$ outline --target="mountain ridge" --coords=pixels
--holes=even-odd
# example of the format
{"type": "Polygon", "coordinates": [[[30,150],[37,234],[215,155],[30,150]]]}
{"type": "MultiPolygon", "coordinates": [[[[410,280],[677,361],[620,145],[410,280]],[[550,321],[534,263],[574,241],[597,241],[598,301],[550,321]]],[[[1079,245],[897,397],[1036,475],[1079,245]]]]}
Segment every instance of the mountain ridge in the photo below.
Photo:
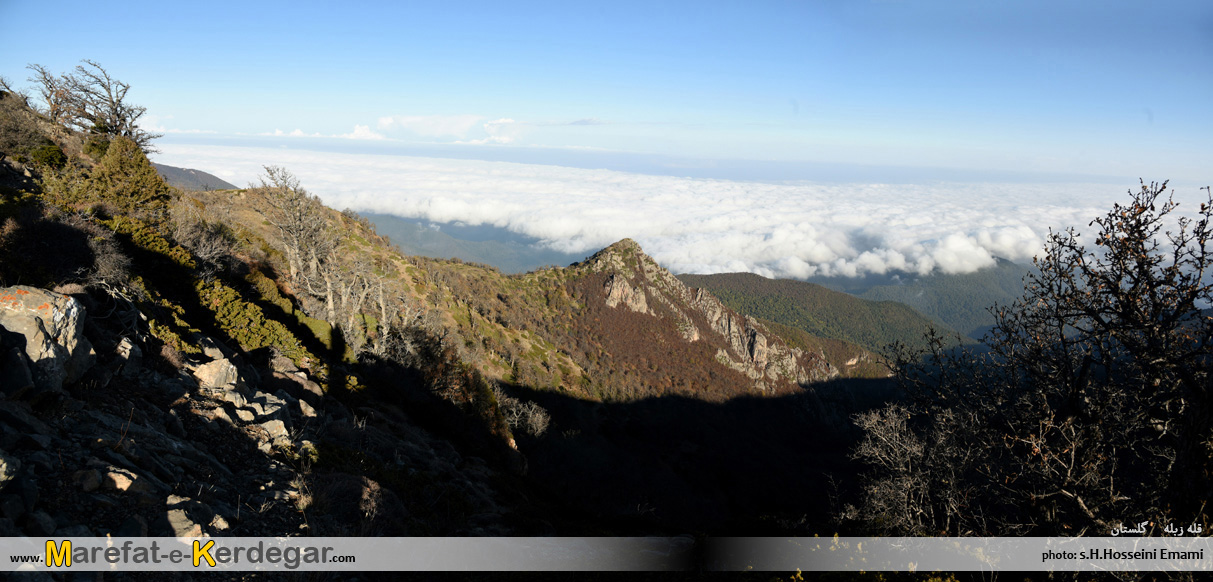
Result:
{"type": "Polygon", "coordinates": [[[62,507],[27,502],[11,523],[0,517],[0,534],[52,535],[56,522],[91,534],[354,534],[505,535],[642,532],[663,528],[716,528],[766,512],[817,512],[820,496],[803,498],[805,488],[824,494],[817,467],[846,467],[842,446],[824,451],[811,443],[845,443],[858,391],[881,399],[889,383],[859,363],[873,356],[857,346],[795,334],[729,309],[708,291],[689,288],[626,238],[575,264],[510,276],[486,265],[403,255],[362,216],[325,207],[286,172],[267,173],[268,186],[235,190],[187,191],[169,186],[134,142],[119,136],[41,131],[47,120],[28,110],[16,122],[29,123],[67,159],[61,166],[2,160],[27,179],[0,189],[0,283],[18,281],[84,307],[80,332],[96,352],[82,375],[66,374],[61,386],[35,383],[36,361],[64,359],[56,350],[31,354],[21,348],[46,342],[5,328],[0,377],[18,379],[0,408],[0,475],[9,466],[22,488],[42,489],[62,507]],[[349,506],[349,499],[372,499],[382,511],[375,520],[349,506]],[[223,460],[198,454],[209,446],[224,452],[223,460]],[[666,492],[651,489],[654,478],[677,487],[666,492]],[[603,466],[633,474],[604,479],[603,466]],[[239,511],[246,498],[261,504],[254,512],[239,511]],[[714,482],[740,465],[748,473],[714,482]],[[63,454],[60,460],[45,454],[50,442],[63,454]]]}
{"type": "Polygon", "coordinates": [[[186,190],[227,190],[236,189],[237,187],[215,176],[204,171],[186,168],[181,168],[152,162],[152,165],[161,176],[172,186],[186,190]]]}

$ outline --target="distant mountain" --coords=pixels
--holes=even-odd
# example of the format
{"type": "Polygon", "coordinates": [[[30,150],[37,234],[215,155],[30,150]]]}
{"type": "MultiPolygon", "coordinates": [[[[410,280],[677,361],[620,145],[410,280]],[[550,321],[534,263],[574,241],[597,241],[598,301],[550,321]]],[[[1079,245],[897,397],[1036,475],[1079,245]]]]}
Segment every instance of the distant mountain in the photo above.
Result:
{"type": "Polygon", "coordinates": [[[997,264],[993,267],[966,274],[933,274],[926,276],[900,276],[862,279],[818,278],[811,280],[821,285],[851,293],[862,298],[877,301],[896,301],[910,306],[938,322],[948,326],[970,338],[979,340],[994,322],[994,317],[986,310],[996,304],[1007,304],[1022,295],[1024,278],[1032,268],[1002,259],[997,259],[997,264]]]}
{"type": "Polygon", "coordinates": [[[202,191],[232,189],[236,189],[237,187],[211,174],[198,170],[169,166],[152,162],[153,168],[171,185],[185,190],[196,191],[202,191]]]}
{"type": "Polygon", "coordinates": [[[508,383],[548,389],[590,400],[629,401],[658,396],[679,395],[717,402],[744,395],[784,394],[801,391],[801,385],[842,377],[874,375],[859,363],[873,360],[863,348],[801,336],[790,342],[754,318],[735,312],[705,289],[692,289],[648,257],[636,243],[626,238],[578,264],[512,276],[479,266],[435,260],[418,261],[414,264],[450,292],[449,311],[457,333],[481,347],[480,365],[487,377],[500,377],[508,383]]]}
{"type": "MultiPolygon", "coordinates": [[[[942,327],[906,305],[890,301],[870,301],[812,283],[787,279],[769,279],[748,272],[710,275],[680,275],[679,279],[689,286],[707,289],[732,309],[815,335],[854,343],[874,351],[879,351],[892,342],[897,341],[918,346],[929,326],[942,327]]],[[[942,329],[943,333],[950,334],[952,329],[942,329]]]]}
{"type": "MultiPolygon", "coordinates": [[[[53,463],[41,446],[4,446],[0,458],[18,492],[41,491],[3,531],[40,535],[55,528],[174,535],[603,536],[679,532],[718,534],[829,530],[832,494],[859,489],[850,449],[856,437],[852,415],[896,395],[896,385],[868,351],[734,312],[706,290],[689,288],[626,239],[574,265],[513,275],[469,262],[401,255],[363,216],[327,208],[293,188],[196,191],[169,188],[133,141],[114,135],[101,153],[93,136],[55,126],[15,96],[0,96],[25,150],[68,156],[81,180],[70,181],[0,158],[0,175],[24,175],[37,185],[35,197],[0,184],[0,281],[23,284],[0,289],[0,433],[6,442],[57,443],[53,463]],[[84,487],[116,479],[133,487],[84,487]]],[[[466,240],[500,233],[443,225],[466,240]]]]}
{"type": "Polygon", "coordinates": [[[420,221],[389,215],[367,213],[363,215],[374,224],[377,232],[387,237],[406,254],[444,259],[457,258],[463,261],[486,264],[507,273],[522,273],[547,266],[563,266],[584,259],[585,255],[563,253],[539,247],[529,241],[515,235],[507,240],[472,240],[455,236],[428,226],[420,221]]]}

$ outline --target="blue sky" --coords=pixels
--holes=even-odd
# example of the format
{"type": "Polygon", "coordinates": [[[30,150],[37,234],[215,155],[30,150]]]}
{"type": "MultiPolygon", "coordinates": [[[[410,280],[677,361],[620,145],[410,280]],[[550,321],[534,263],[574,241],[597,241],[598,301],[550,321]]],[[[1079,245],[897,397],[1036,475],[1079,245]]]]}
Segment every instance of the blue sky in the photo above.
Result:
{"type": "Polygon", "coordinates": [[[1213,2],[906,1],[555,3],[326,3],[294,2],[124,3],[119,7],[67,1],[45,9],[35,3],[0,0],[0,74],[22,86],[28,62],[65,72],[88,57],[133,86],[128,99],[149,108],[144,126],[165,133],[154,161],[211,172],[241,187],[255,180],[265,164],[287,167],[329,205],[432,221],[502,228],[568,253],[588,253],[627,236],[636,240],[663,265],[677,272],[746,271],[781,277],[974,271],[1004,258],[1027,263],[1053,228],[1085,227],[1141,179],[1171,179],[1182,214],[1191,215],[1208,196],[1197,188],[1213,182],[1213,2]]]}
{"type": "Polygon", "coordinates": [[[0,74],[23,85],[28,62],[65,72],[83,58],[95,59],[133,87],[129,99],[148,107],[148,124],[166,130],[165,143],[247,143],[279,131],[350,139],[296,138],[291,147],[353,147],[354,138],[382,138],[378,147],[441,148],[490,159],[525,149],[534,161],[559,160],[561,150],[670,156],[694,159],[832,163],[946,168],[975,172],[1039,172],[1209,182],[1208,163],[1213,157],[1213,4],[1206,2],[751,2],[469,3],[157,2],[124,2],[121,8],[99,8],[95,2],[58,2],[52,10],[34,2],[0,1],[0,74]]]}

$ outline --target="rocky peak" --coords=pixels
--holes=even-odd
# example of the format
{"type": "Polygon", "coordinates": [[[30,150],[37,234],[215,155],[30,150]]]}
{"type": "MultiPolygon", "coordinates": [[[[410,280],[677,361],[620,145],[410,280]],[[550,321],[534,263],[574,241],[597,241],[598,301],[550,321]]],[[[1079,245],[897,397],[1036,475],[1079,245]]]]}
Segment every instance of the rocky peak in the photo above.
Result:
{"type": "Polygon", "coordinates": [[[640,272],[645,272],[660,268],[655,261],[646,255],[640,245],[630,238],[625,238],[601,250],[582,263],[583,267],[592,272],[620,272],[630,279],[640,272]]]}
{"type": "Polygon", "coordinates": [[[626,254],[630,253],[635,254],[643,254],[643,251],[640,245],[631,238],[625,238],[603,249],[603,252],[621,253],[626,254]]]}
{"type": "Polygon", "coordinates": [[[783,382],[802,383],[838,376],[838,371],[827,363],[823,354],[807,354],[796,348],[792,348],[754,319],[733,312],[706,290],[689,288],[645,253],[633,239],[624,239],[598,252],[580,266],[587,271],[607,274],[602,289],[602,300],[611,308],[624,308],[671,322],[686,342],[707,341],[721,344],[716,357],[718,363],[748,376],[761,391],[783,382]]]}

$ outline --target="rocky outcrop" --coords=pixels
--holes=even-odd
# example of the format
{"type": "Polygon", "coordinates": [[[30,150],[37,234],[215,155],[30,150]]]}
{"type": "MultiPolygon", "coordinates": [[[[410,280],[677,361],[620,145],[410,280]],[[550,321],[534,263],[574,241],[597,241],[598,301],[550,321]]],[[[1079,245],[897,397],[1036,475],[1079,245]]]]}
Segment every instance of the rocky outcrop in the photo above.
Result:
{"type": "Polygon", "coordinates": [[[630,285],[625,277],[615,275],[611,275],[604,285],[607,305],[613,308],[621,304],[635,312],[644,313],[649,312],[644,291],[635,289],[630,285]]]}
{"type": "Polygon", "coordinates": [[[9,397],[19,397],[30,388],[42,393],[60,391],[64,385],[77,382],[96,359],[91,343],[82,335],[85,315],[83,307],[72,297],[46,290],[23,286],[14,286],[0,289],[0,339],[5,347],[3,377],[13,379],[13,384],[6,384],[4,390],[9,397]],[[28,359],[29,382],[24,380],[25,373],[19,368],[26,362],[14,356],[14,348],[28,359]]]}
{"type": "Polygon", "coordinates": [[[690,342],[709,340],[709,336],[722,343],[716,358],[719,363],[748,376],[761,391],[780,383],[803,383],[831,378],[838,375],[838,371],[826,361],[823,353],[809,354],[798,348],[790,347],[753,318],[739,315],[726,307],[715,297],[705,290],[688,288],[672,274],[646,255],[636,241],[625,239],[602,250],[579,266],[587,272],[608,274],[603,289],[603,299],[609,308],[623,306],[632,311],[670,320],[684,340],[690,342]],[[706,322],[706,329],[700,329],[696,321],[706,322]]]}
{"type": "Polygon", "coordinates": [[[243,388],[244,384],[235,365],[226,359],[217,359],[197,367],[192,372],[201,387],[205,389],[221,391],[226,391],[243,388]]]}
{"type": "Polygon", "coordinates": [[[499,535],[511,533],[490,481],[495,477],[476,459],[464,459],[445,441],[420,430],[391,405],[352,410],[325,392],[312,376],[278,354],[252,365],[250,355],[200,335],[192,339],[201,349],[176,370],[152,354],[145,335],[86,321],[83,307],[71,297],[30,287],[11,287],[0,291],[4,346],[0,353],[0,376],[5,394],[0,399],[0,536],[159,536],[405,535],[418,529],[460,535],[499,535]],[[432,507],[436,500],[457,498],[472,514],[496,518],[436,524],[432,507]],[[398,487],[404,482],[414,487],[406,499],[361,471],[371,468],[398,487]],[[318,462],[341,469],[310,472],[318,462]]]}

